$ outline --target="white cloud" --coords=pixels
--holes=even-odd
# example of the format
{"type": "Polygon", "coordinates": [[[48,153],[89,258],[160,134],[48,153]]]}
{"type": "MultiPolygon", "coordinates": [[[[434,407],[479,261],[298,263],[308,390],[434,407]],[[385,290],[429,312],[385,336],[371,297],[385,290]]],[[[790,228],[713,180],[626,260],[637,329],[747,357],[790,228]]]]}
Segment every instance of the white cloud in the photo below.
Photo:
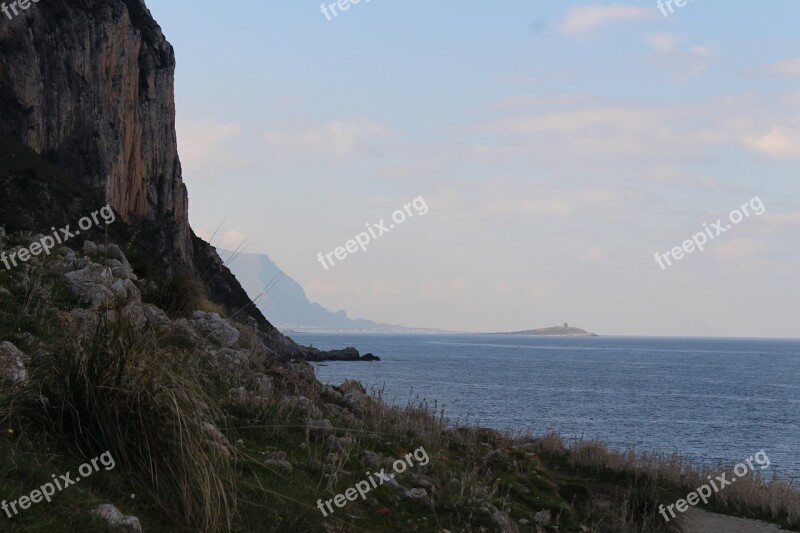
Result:
{"type": "Polygon", "coordinates": [[[727,260],[740,260],[748,258],[759,257],[766,255],[769,251],[769,246],[762,241],[750,238],[736,238],[720,243],[714,248],[714,252],[719,256],[727,260]]]}
{"type": "Polygon", "coordinates": [[[587,33],[598,27],[615,21],[645,19],[651,18],[656,14],[654,9],[622,4],[613,4],[609,5],[594,5],[571,8],[562,23],[562,32],[574,35],[587,33]]]}
{"type": "Polygon", "coordinates": [[[763,72],[774,75],[796,77],[800,77],[800,57],[788,59],[769,65],[763,69],[763,72]]]}
{"type": "Polygon", "coordinates": [[[339,157],[346,157],[359,153],[373,153],[377,151],[370,145],[373,140],[389,133],[385,129],[367,120],[358,120],[354,121],[332,121],[318,127],[302,130],[271,130],[263,133],[263,140],[269,144],[280,149],[298,151],[302,153],[315,153],[339,157]]]}
{"type": "Polygon", "coordinates": [[[201,173],[211,167],[226,167],[243,165],[243,161],[235,155],[233,149],[228,145],[241,135],[241,126],[236,123],[220,123],[209,120],[195,121],[184,121],[178,120],[176,124],[179,154],[183,168],[191,173],[196,172],[201,173]]]}
{"type": "Polygon", "coordinates": [[[687,35],[665,32],[661,32],[657,33],[651,34],[645,36],[645,42],[653,48],[656,52],[663,53],[672,53],[678,51],[680,48],[680,44],[687,39],[687,35]]]}
{"type": "Polygon", "coordinates": [[[745,145],[751,149],[769,156],[778,157],[795,157],[800,155],[800,133],[793,131],[788,131],[782,128],[773,128],[770,132],[759,135],[748,135],[744,141],[745,145]]]}
{"type": "Polygon", "coordinates": [[[644,41],[657,53],[656,62],[672,74],[675,81],[682,82],[694,77],[706,71],[719,54],[716,49],[716,45],[705,46],[684,44],[688,39],[688,34],[682,33],[659,32],[644,36],[644,41]]]}
{"type": "Polygon", "coordinates": [[[711,48],[700,46],[693,46],[689,48],[689,54],[697,58],[710,60],[718,57],[718,53],[711,48]]]}

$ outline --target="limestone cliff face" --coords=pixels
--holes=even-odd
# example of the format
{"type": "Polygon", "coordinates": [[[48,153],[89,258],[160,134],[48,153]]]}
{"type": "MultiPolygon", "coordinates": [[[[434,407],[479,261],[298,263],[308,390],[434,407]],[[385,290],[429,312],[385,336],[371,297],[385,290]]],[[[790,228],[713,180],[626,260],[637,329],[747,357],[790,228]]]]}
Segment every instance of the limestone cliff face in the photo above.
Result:
{"type": "Polygon", "coordinates": [[[183,183],[177,149],[173,84],[175,61],[173,50],[142,0],[42,0],[11,20],[0,13],[0,126],[28,146],[100,193],[129,222],[141,220],[163,223],[178,260],[190,265],[192,252],[191,233],[187,218],[187,192],[183,183]]]}

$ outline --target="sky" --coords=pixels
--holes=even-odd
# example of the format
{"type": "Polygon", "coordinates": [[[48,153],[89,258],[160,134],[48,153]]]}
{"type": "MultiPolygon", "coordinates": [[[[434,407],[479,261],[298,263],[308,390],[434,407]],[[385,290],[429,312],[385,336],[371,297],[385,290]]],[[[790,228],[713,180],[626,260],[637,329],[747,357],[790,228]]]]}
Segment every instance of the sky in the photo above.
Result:
{"type": "Polygon", "coordinates": [[[479,332],[529,329],[565,323],[607,335],[800,337],[800,245],[800,35],[797,31],[800,2],[789,0],[762,2],[695,0],[660,10],[656,0],[626,3],[502,0],[487,2],[365,0],[325,16],[318,1],[217,3],[206,0],[146,0],[175,51],[178,146],[190,199],[190,220],[196,232],[222,248],[245,244],[247,252],[267,254],[305,289],[311,299],[333,310],[346,309],[349,316],[408,326],[479,332]],[[375,226],[416,199],[426,206],[382,234],[375,226]],[[335,257],[336,248],[371,228],[376,236],[362,249],[335,257]]]}

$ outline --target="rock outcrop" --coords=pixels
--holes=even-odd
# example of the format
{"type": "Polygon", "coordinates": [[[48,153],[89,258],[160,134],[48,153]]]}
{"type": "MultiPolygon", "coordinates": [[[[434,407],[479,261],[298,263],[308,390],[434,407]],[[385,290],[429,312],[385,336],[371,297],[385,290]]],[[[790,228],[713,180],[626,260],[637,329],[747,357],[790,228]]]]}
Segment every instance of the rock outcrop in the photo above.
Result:
{"type": "Polygon", "coordinates": [[[128,223],[138,220],[169,221],[174,245],[181,259],[188,264],[191,257],[191,234],[188,222],[187,192],[182,179],[175,129],[174,79],[175,59],[173,50],[142,0],[74,0],[69,2],[44,2],[34,5],[21,16],[0,25],[0,127],[101,195],[128,223]]]}

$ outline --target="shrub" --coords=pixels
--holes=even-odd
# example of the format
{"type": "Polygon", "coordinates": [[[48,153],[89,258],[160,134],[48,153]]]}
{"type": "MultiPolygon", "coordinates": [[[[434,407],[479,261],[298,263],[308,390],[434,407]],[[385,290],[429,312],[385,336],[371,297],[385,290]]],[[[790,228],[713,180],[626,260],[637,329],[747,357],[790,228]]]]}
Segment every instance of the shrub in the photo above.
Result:
{"type": "Polygon", "coordinates": [[[177,318],[181,317],[190,318],[194,311],[216,312],[222,316],[226,315],[223,307],[211,301],[203,284],[195,275],[189,272],[177,272],[165,277],[158,278],[155,282],[155,291],[145,291],[143,298],[150,303],[154,304],[162,309],[172,318],[177,318]]]}

